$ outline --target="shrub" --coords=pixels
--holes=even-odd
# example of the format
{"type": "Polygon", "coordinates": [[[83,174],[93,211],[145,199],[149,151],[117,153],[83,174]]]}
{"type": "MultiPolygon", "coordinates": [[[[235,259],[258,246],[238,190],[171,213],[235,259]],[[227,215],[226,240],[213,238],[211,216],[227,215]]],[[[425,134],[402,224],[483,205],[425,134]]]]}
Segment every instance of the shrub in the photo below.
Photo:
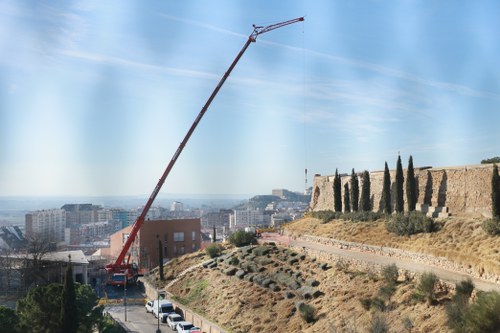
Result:
{"type": "Polygon", "coordinates": [[[355,212],[345,213],[338,217],[344,220],[355,222],[367,222],[376,221],[386,216],[384,213],[371,211],[359,211],[355,212]]]}
{"type": "Polygon", "coordinates": [[[299,303],[297,307],[299,311],[301,317],[306,323],[310,323],[314,321],[315,321],[315,315],[316,311],[314,307],[311,305],[303,303],[299,303]]]}
{"type": "Polygon", "coordinates": [[[205,250],[206,254],[211,258],[214,258],[220,256],[222,252],[222,246],[218,244],[210,244],[205,250]]]}
{"type": "Polygon", "coordinates": [[[500,328],[500,293],[494,291],[489,292],[482,292],[478,293],[476,302],[469,307],[464,316],[464,332],[497,332],[500,328]]]}
{"type": "Polygon", "coordinates": [[[438,225],[432,218],[428,217],[422,212],[413,211],[407,214],[394,214],[386,224],[386,229],[390,232],[394,233],[400,236],[407,236],[419,233],[429,233],[439,230],[438,225]]]}
{"type": "Polygon", "coordinates": [[[459,282],[456,286],[456,295],[464,296],[465,297],[469,298],[471,295],[475,287],[474,284],[470,278],[466,279],[468,280],[463,280],[459,282]]]}
{"type": "Polygon", "coordinates": [[[465,315],[468,309],[469,305],[469,299],[474,289],[474,285],[470,279],[459,282],[456,286],[456,294],[452,297],[452,301],[446,306],[447,320],[448,327],[449,327],[456,332],[464,332],[465,322],[465,315]]]}
{"type": "Polygon", "coordinates": [[[396,284],[394,283],[392,284],[387,284],[382,286],[379,291],[379,295],[386,299],[388,299],[395,293],[396,289],[396,284]]]}
{"type": "Polygon", "coordinates": [[[384,311],[385,309],[385,302],[381,298],[375,297],[371,299],[371,308],[374,309],[381,311],[384,311]]]}
{"type": "Polygon", "coordinates": [[[239,263],[240,262],[238,258],[236,257],[231,257],[230,261],[229,259],[229,264],[235,266],[237,266],[239,263]]]}
{"type": "Polygon", "coordinates": [[[371,306],[372,300],[371,298],[363,298],[359,300],[361,301],[360,302],[362,306],[366,311],[370,310],[371,306]]]}
{"type": "Polygon", "coordinates": [[[372,316],[371,325],[370,329],[369,330],[370,333],[387,333],[389,330],[389,328],[386,320],[385,317],[378,313],[377,313],[372,316]]]}
{"type": "Polygon", "coordinates": [[[500,220],[498,219],[487,219],[489,220],[485,220],[482,225],[483,230],[487,233],[494,236],[500,234],[500,220]]]}
{"type": "Polygon", "coordinates": [[[310,215],[311,217],[316,218],[322,220],[323,223],[326,223],[333,220],[338,218],[342,215],[341,212],[335,212],[331,210],[325,210],[327,211],[323,211],[311,212],[310,215]]]}
{"type": "Polygon", "coordinates": [[[417,293],[418,299],[425,299],[430,304],[435,303],[435,287],[438,280],[436,275],[431,272],[426,272],[422,274],[416,293],[417,293]]]}
{"type": "Polygon", "coordinates": [[[396,284],[397,280],[399,276],[398,267],[393,262],[393,264],[385,266],[382,270],[382,274],[383,278],[386,283],[387,284],[392,285],[396,284]]]}
{"type": "Polygon", "coordinates": [[[246,232],[242,230],[238,230],[229,236],[229,242],[234,245],[238,247],[246,246],[255,243],[255,234],[251,232],[246,232]]]}
{"type": "Polygon", "coordinates": [[[404,317],[402,320],[403,327],[410,333],[414,327],[412,320],[408,317],[404,317]]]}

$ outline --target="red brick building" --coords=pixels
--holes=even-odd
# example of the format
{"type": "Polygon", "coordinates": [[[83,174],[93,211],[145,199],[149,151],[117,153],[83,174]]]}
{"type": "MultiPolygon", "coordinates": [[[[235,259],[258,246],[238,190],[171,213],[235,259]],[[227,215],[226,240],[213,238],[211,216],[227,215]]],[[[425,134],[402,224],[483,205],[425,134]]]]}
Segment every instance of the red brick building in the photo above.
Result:
{"type": "MultiPolygon", "coordinates": [[[[151,220],[145,221],[130,249],[131,257],[130,262],[134,262],[138,264],[139,268],[147,271],[159,265],[158,264],[159,251],[158,248],[160,239],[163,249],[163,255],[164,259],[170,259],[188,253],[198,251],[201,247],[200,218],[194,219],[162,220],[151,220]]],[[[133,226],[129,226],[111,235],[109,252],[101,253],[112,260],[117,258],[133,226]]]]}

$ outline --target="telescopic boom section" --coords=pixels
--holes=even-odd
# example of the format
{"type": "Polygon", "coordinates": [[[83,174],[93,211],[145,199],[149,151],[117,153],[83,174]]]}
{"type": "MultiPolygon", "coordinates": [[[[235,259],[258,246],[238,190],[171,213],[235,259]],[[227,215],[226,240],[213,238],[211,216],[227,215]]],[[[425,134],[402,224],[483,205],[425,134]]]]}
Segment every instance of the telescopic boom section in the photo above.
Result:
{"type": "Polygon", "coordinates": [[[149,198],[140,215],[133,224],[132,229],[119,255],[114,263],[106,265],[106,270],[111,273],[117,273],[122,272],[129,268],[129,257],[124,264],[124,259],[144,221],[148,212],[161,188],[174,165],[189,139],[222,86],[252,41],[254,43],[259,35],[287,25],[305,20],[301,17],[295,19],[267,26],[255,26],[253,31],[245,44],[231,64],[206,102],[174,154],[168,165],[149,198]]]}

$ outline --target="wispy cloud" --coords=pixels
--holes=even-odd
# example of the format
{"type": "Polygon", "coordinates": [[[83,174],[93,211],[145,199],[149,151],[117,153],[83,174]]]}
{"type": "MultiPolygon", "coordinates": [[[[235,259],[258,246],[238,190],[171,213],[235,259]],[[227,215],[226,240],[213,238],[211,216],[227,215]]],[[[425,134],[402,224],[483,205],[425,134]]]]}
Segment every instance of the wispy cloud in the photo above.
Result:
{"type": "Polygon", "coordinates": [[[213,25],[207,24],[192,20],[177,17],[162,13],[159,13],[158,15],[169,20],[180,22],[194,26],[196,26],[202,28],[207,29],[225,34],[244,38],[246,38],[249,36],[239,33],[235,32],[225,29],[217,27],[213,25]]]}
{"type": "MultiPolygon", "coordinates": [[[[407,81],[443,90],[465,96],[500,100],[500,94],[486,91],[478,90],[464,85],[447,82],[431,80],[411,73],[373,63],[366,62],[324,53],[312,50],[269,41],[264,38],[260,37],[259,42],[272,46],[289,49],[298,52],[305,52],[310,55],[316,57],[358,68],[377,73],[385,76],[398,78],[407,81]]],[[[204,28],[230,35],[247,38],[247,35],[220,28],[215,26],[195,21],[160,13],[159,15],[170,20],[173,20],[187,24],[204,28]]]]}
{"type": "Polygon", "coordinates": [[[373,63],[359,61],[357,60],[338,56],[324,53],[308,49],[270,41],[260,38],[258,43],[261,43],[298,52],[304,52],[312,56],[347,65],[353,67],[359,68],[386,76],[393,77],[431,87],[467,96],[500,100],[500,94],[487,91],[478,90],[464,85],[440,81],[430,80],[412,73],[399,70],[373,63]]]}
{"type": "Polygon", "coordinates": [[[500,94],[474,89],[463,85],[446,82],[427,79],[411,73],[372,63],[364,62],[342,57],[336,56],[315,51],[273,42],[265,41],[261,40],[261,42],[272,45],[294,50],[298,52],[305,52],[309,55],[322,58],[354,67],[364,69],[368,71],[377,73],[385,76],[398,78],[407,81],[443,90],[465,96],[467,96],[500,100],[500,94]]]}
{"type": "Polygon", "coordinates": [[[126,67],[144,70],[149,70],[167,72],[171,74],[189,77],[195,77],[209,79],[217,79],[219,76],[212,73],[169,67],[153,65],[141,62],[129,60],[122,58],[93,53],[68,50],[60,50],[58,53],[65,56],[97,63],[126,67]]]}

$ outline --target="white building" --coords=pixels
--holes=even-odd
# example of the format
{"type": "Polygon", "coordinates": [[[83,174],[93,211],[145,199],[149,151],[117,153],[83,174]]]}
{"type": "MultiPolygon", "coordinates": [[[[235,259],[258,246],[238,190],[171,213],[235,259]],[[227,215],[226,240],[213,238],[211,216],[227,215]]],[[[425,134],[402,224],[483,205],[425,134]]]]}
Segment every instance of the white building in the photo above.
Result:
{"type": "Polygon", "coordinates": [[[182,211],[184,210],[184,206],[183,203],[177,201],[173,201],[175,202],[172,202],[171,206],[170,211],[178,211],[176,212],[182,211]]]}
{"type": "Polygon", "coordinates": [[[65,241],[66,213],[66,211],[62,209],[54,209],[50,210],[39,210],[25,215],[25,230],[27,239],[34,237],[40,238],[48,241],[59,242],[65,241]]]}
{"type": "Polygon", "coordinates": [[[243,229],[250,226],[269,226],[271,219],[270,215],[266,214],[260,210],[247,209],[245,210],[234,210],[233,214],[230,215],[230,229],[234,230],[235,229],[243,229]]]}

